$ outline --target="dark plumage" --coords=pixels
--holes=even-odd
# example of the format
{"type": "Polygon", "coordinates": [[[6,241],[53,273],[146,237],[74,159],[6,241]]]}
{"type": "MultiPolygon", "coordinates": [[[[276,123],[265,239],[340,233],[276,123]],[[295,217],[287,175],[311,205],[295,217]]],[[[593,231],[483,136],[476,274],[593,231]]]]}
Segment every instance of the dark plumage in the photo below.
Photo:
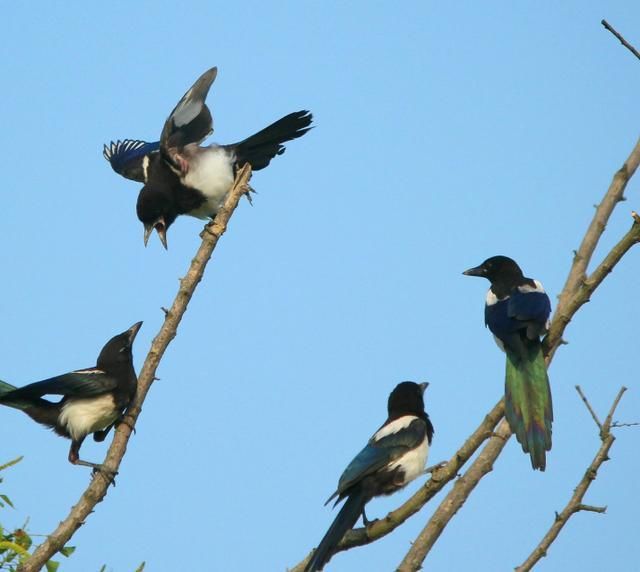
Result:
{"type": "Polygon", "coordinates": [[[300,111],[289,114],[255,134],[235,144],[200,146],[201,142],[213,131],[213,119],[205,101],[210,88],[217,75],[217,68],[212,68],[201,76],[180,100],[166,121],[159,142],[151,143],[135,140],[125,140],[105,145],[103,154],[115,171],[125,177],[145,183],[137,200],[137,214],[145,228],[144,240],[146,245],[149,236],[155,228],[163,245],[167,247],[166,232],[178,216],[185,214],[199,218],[215,217],[233,183],[236,170],[248,162],[254,171],[265,168],[276,155],[281,155],[285,150],[284,143],[302,136],[311,128],[312,116],[308,111],[300,111]]]}
{"type": "Polygon", "coordinates": [[[424,410],[423,393],[428,383],[417,384],[407,381],[399,384],[391,393],[388,400],[388,416],[385,422],[370,439],[366,447],[353,459],[340,478],[337,489],[325,504],[337,497],[334,506],[346,498],[344,504],[307,564],[304,572],[314,572],[322,569],[332,556],[336,547],[346,532],[354,526],[361,514],[366,526],[365,506],[372,498],[382,495],[388,495],[402,488],[423,473],[434,431],[432,423],[424,410]]]}
{"type": "Polygon", "coordinates": [[[71,463],[99,468],[101,466],[79,459],[79,450],[86,436],[92,432],[95,441],[103,441],[114,424],[118,422],[136,392],[137,379],[132,360],[132,345],[143,322],[138,322],[124,332],[112,337],[101,350],[95,367],[74,371],[17,388],[5,382],[0,382],[0,404],[22,410],[34,420],[52,429],[59,435],[72,440],[68,458],[71,463]],[[62,399],[56,403],[43,398],[45,395],[61,395],[62,399]]]}
{"type": "Polygon", "coordinates": [[[515,261],[505,256],[495,256],[486,260],[479,266],[465,271],[464,275],[485,277],[492,283],[486,297],[485,312],[485,323],[494,335],[499,346],[507,355],[505,383],[505,415],[511,428],[524,451],[530,454],[532,468],[544,471],[546,466],[546,452],[551,449],[553,412],[549,382],[540,339],[547,329],[547,324],[551,309],[550,301],[540,281],[525,277],[515,261]]]}

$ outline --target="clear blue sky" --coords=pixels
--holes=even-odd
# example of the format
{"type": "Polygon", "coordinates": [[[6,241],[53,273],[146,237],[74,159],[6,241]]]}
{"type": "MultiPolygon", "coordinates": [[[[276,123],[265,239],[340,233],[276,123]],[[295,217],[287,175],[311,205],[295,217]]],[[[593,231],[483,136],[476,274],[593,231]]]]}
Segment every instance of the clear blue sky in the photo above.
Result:
{"type": "MultiPolygon", "coordinates": [[[[209,97],[219,143],[235,142],[291,111],[311,108],[318,126],[252,180],[258,192],[253,208],[243,200],[159,370],[115,487],[72,541],[79,549],[61,570],[129,572],[146,559],[149,571],[285,571],[316,545],[336,513],[323,505],[344,467],[384,419],[387,394],[399,380],[430,380],[426,403],[436,429],[430,462],[448,458],[502,394],[504,358],[483,326],[484,282],[463,277],[461,271],[496,253],[517,258],[527,274],[543,281],[554,302],[594,206],[639,136],[640,64],[599,23],[604,16],[640,48],[640,3],[616,2],[511,3],[305,3],[298,2],[190,3],[134,2],[9,4],[2,16],[3,137],[0,141],[4,203],[0,210],[3,326],[0,332],[0,378],[20,385],[93,363],[105,340],[140,319],[145,322],[134,349],[138,368],[199,242],[200,220],[181,218],[171,230],[167,253],[154,238],[145,250],[134,208],[139,185],[116,176],[101,156],[102,143],[124,137],[157,139],[167,113],[201,72],[215,64],[220,70],[209,97]]],[[[594,425],[573,388],[578,382],[602,415],[622,383],[630,387],[616,417],[626,421],[640,421],[638,366],[640,249],[635,248],[570,325],[550,372],[555,410],[554,443],[545,474],[531,471],[528,459],[513,441],[426,560],[428,570],[509,570],[525,558],[563,506],[600,444],[594,425]]],[[[640,511],[638,429],[621,429],[608,462],[585,500],[608,508],[606,516],[584,513],[573,518],[539,570],[628,570],[637,563],[637,516],[640,511]]],[[[67,463],[68,444],[11,409],[0,409],[0,462],[25,454],[25,461],[5,475],[4,489],[17,509],[0,513],[4,525],[28,523],[32,533],[49,533],[78,498],[90,474],[67,463]]],[[[430,506],[382,542],[335,556],[329,571],[392,571],[434,508],[430,506]]],[[[612,245],[630,226],[629,210],[640,209],[640,179],[635,179],[608,229],[603,248],[612,245]]],[[[381,516],[407,498],[419,483],[394,497],[370,503],[369,517],[381,516]]],[[[107,447],[86,442],[84,456],[100,461],[107,447]]]]}

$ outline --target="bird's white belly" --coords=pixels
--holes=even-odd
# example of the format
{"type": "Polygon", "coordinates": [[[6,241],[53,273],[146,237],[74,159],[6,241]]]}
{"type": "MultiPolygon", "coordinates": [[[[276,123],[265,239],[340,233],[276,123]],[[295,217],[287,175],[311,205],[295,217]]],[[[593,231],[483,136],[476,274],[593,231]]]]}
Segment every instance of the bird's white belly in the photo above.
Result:
{"type": "Polygon", "coordinates": [[[429,445],[427,439],[425,438],[422,444],[416,448],[408,452],[391,464],[389,466],[389,471],[399,467],[404,471],[404,484],[405,485],[412,481],[424,472],[429,450],[429,445]]]}
{"type": "Polygon", "coordinates": [[[183,180],[183,184],[199,191],[205,195],[206,200],[201,207],[188,214],[200,218],[206,218],[214,214],[218,211],[234,181],[233,164],[233,158],[224,148],[212,146],[204,149],[200,148],[196,154],[189,158],[189,169],[183,180]]]}
{"type": "Polygon", "coordinates": [[[64,403],[59,420],[60,424],[66,427],[72,439],[76,440],[96,431],[104,429],[116,421],[119,415],[115,405],[114,399],[112,393],[90,398],[73,398],[64,403]]]}

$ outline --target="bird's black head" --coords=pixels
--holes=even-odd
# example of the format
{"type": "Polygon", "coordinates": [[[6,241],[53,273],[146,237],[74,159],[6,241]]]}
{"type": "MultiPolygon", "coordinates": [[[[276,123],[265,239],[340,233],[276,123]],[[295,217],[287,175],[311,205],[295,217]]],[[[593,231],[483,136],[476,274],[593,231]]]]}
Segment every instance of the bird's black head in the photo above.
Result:
{"type": "Polygon", "coordinates": [[[155,229],[165,249],[167,249],[167,241],[166,234],[168,229],[178,216],[174,205],[173,194],[169,191],[161,187],[153,186],[147,183],[140,192],[138,198],[136,208],[138,218],[144,224],[144,243],[146,247],[150,235],[155,229]]]}
{"type": "Polygon", "coordinates": [[[136,336],[141,327],[143,322],[141,321],[136,323],[127,330],[115,336],[108,341],[103,348],[100,353],[96,364],[98,369],[109,372],[116,366],[120,364],[131,364],[132,360],[132,346],[136,336]]]}
{"type": "Polygon", "coordinates": [[[426,382],[420,384],[410,381],[406,381],[398,384],[391,393],[388,400],[388,413],[390,418],[396,418],[401,416],[410,414],[418,416],[424,416],[425,410],[423,395],[428,383],[426,382]]]}
{"type": "Polygon", "coordinates": [[[522,281],[523,274],[517,263],[511,258],[504,256],[494,256],[486,260],[479,266],[464,271],[463,274],[467,276],[475,276],[487,278],[492,284],[497,283],[513,283],[515,285],[522,281]]]}

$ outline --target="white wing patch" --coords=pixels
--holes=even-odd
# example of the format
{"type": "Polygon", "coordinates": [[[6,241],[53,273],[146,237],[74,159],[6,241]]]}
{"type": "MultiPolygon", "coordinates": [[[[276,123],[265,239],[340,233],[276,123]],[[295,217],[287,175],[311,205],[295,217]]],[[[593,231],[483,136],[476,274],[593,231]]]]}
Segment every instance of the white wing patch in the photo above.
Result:
{"type": "MultiPolygon", "coordinates": [[[[61,413],[59,419],[59,423],[66,428],[73,440],[78,440],[93,432],[104,429],[116,421],[120,413],[116,408],[113,395],[110,393],[96,397],[84,398],[70,398],[63,404],[61,413]]],[[[90,369],[87,373],[93,373],[90,369]]]]}
{"type": "Polygon", "coordinates": [[[142,163],[143,173],[145,183],[149,182],[148,181],[148,171],[150,160],[148,156],[144,156],[143,159],[142,163]]]}
{"type": "Polygon", "coordinates": [[[399,418],[386,425],[376,432],[373,436],[371,440],[375,442],[389,435],[394,434],[410,425],[412,421],[413,421],[419,418],[413,415],[407,415],[399,418]]]}
{"type": "Polygon", "coordinates": [[[533,293],[531,292],[545,293],[544,287],[540,281],[534,280],[535,287],[528,284],[523,285],[518,287],[518,290],[522,293],[533,293]]]}
{"type": "Polygon", "coordinates": [[[83,375],[92,374],[105,374],[105,372],[96,368],[88,368],[90,369],[80,370],[76,370],[70,373],[85,374],[83,375]]]}

